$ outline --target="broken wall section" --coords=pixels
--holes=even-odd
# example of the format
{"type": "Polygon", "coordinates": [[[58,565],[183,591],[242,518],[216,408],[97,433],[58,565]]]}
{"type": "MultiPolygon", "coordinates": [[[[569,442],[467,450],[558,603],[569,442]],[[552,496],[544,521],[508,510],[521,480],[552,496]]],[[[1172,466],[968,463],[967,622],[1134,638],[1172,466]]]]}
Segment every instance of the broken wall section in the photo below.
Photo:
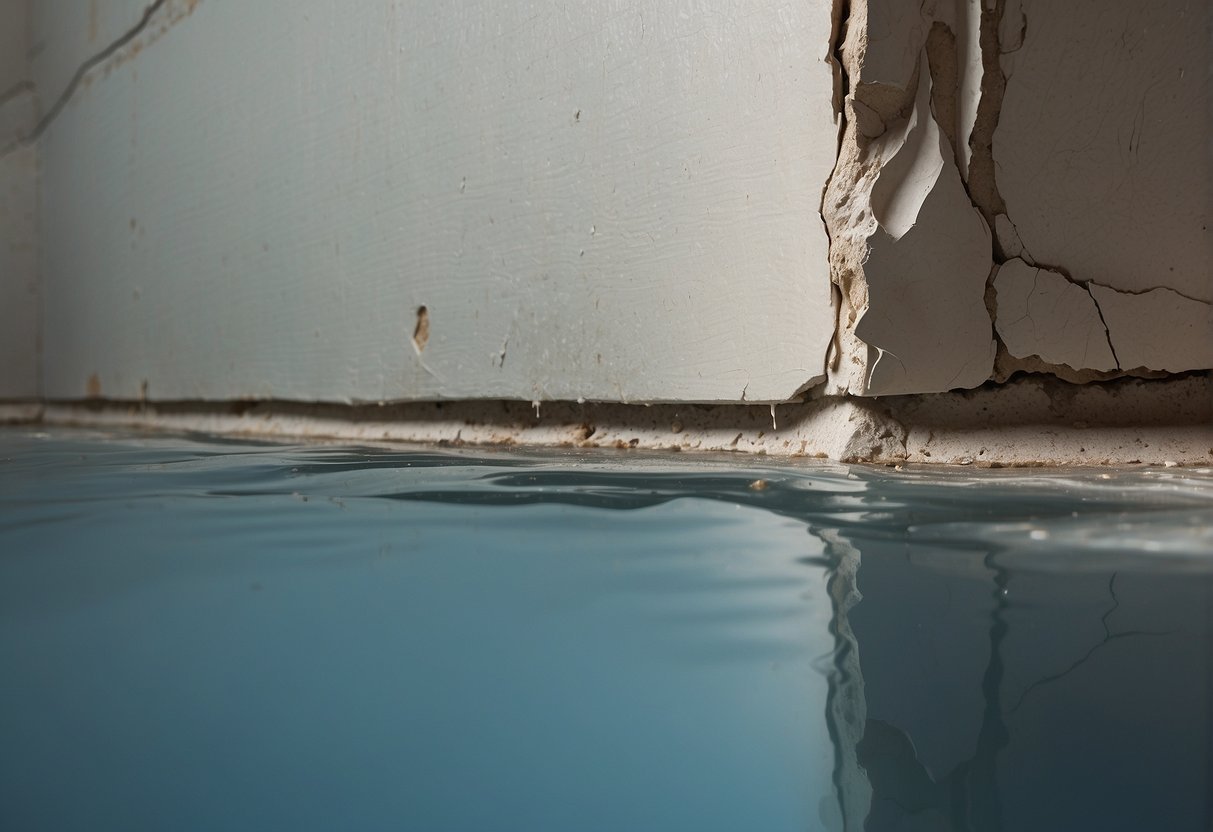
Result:
{"type": "Polygon", "coordinates": [[[1208,145],[1213,126],[1210,105],[1210,6],[1174,0],[1148,6],[1127,1],[1059,4],[1033,0],[940,0],[853,3],[835,54],[845,74],[844,129],[838,161],[822,205],[831,238],[831,269],[841,302],[828,391],[875,396],[973,387],[1023,371],[1047,372],[1078,383],[1126,374],[1148,376],[1213,367],[1213,253],[1209,224],[1213,193],[1208,145]]]}

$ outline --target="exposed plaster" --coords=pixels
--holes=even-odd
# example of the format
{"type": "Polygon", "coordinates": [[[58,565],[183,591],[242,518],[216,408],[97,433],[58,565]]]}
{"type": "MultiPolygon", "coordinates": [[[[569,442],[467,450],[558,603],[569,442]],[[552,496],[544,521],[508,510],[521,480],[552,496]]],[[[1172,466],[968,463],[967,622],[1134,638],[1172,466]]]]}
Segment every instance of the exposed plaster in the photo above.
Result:
{"type": "Polygon", "coordinates": [[[990,233],[968,198],[956,163],[958,74],[955,60],[944,60],[955,41],[915,3],[872,4],[853,2],[841,54],[850,84],[845,101],[846,120],[842,145],[823,209],[831,235],[831,272],[840,297],[838,348],[830,367],[829,392],[874,395],[938,391],[981,384],[989,377],[994,362],[994,344],[984,308],[985,284],[990,271],[990,233]]]}
{"type": "MultiPolygon", "coordinates": [[[[936,390],[940,380],[918,376],[915,365],[970,358],[959,377],[949,374],[944,383],[972,387],[988,378],[1003,382],[1017,372],[1046,372],[1072,382],[1086,383],[1124,374],[1144,376],[1213,366],[1213,326],[1210,322],[1207,271],[1199,290],[1187,291],[1179,265],[1213,252],[1203,217],[1159,213],[1154,221],[1199,228],[1205,239],[1144,263],[1130,283],[1090,268],[1089,255],[1097,246],[1124,247],[1105,227],[1086,229],[1078,247],[1059,246],[1074,221],[1054,218],[1049,198],[1032,201],[1031,227],[1053,229],[1045,261],[1033,256],[1035,230],[1027,238],[1016,225],[1000,186],[1004,166],[995,161],[998,147],[1017,149],[1021,157],[1044,151],[1021,102],[1040,100],[1042,60],[1074,71],[1056,79],[1074,116],[1052,115],[1048,129],[1056,131],[1092,121],[1092,102],[1104,95],[1076,65],[1106,59],[1059,42],[1056,30],[1047,33],[1047,52],[1037,42],[1058,17],[1081,28],[1079,11],[1032,0],[895,1],[879,3],[851,2],[841,55],[850,81],[844,109],[847,119],[837,165],[823,207],[831,233],[831,268],[840,299],[839,326],[828,388],[831,392],[867,395],[936,390]],[[963,349],[959,339],[927,339],[903,318],[907,295],[886,290],[913,277],[920,308],[947,308],[953,325],[966,323],[957,305],[957,264],[938,260],[938,275],[930,283],[912,256],[885,241],[880,232],[899,243],[913,227],[918,238],[936,238],[964,246],[972,237],[957,226],[958,208],[930,218],[920,210],[931,199],[941,200],[950,180],[923,149],[932,144],[922,128],[924,85],[930,89],[930,119],[948,147],[964,193],[987,227],[984,304],[997,353],[988,365],[972,334],[963,349]],[[1009,78],[1030,69],[1035,86],[1015,97],[1012,127],[1006,128],[1009,78]],[[897,341],[919,340],[920,357],[897,341]]],[[[1129,52],[1115,55],[1126,89],[1147,89],[1142,105],[1120,103],[1129,155],[1118,163],[1133,167],[1143,140],[1148,141],[1149,85],[1187,58],[1166,54],[1162,67],[1147,63],[1133,50],[1139,41],[1158,49],[1159,35],[1146,36],[1145,10],[1102,9],[1084,42],[1102,43],[1118,33],[1129,52]]],[[[1167,27],[1196,27],[1209,12],[1181,0],[1171,0],[1167,27]]],[[[1205,142],[1210,122],[1188,127],[1191,136],[1205,142]]],[[[939,326],[919,315],[920,330],[939,326]]],[[[1015,182],[1016,194],[1025,194],[1023,177],[1015,182]]],[[[1091,131],[1115,129],[1099,120],[1091,131]]],[[[1207,54],[1194,49],[1191,56],[1199,63],[1207,54]]],[[[1097,190],[1095,178],[1077,187],[1097,190]]],[[[980,270],[975,260],[961,271],[980,270]]],[[[1170,175],[1151,186],[1179,180],[1170,175]]],[[[1108,161],[1109,176],[1121,176],[1108,161]]],[[[1133,201],[1132,191],[1115,198],[1133,201]]],[[[1108,205],[1090,206],[1106,214],[1108,205]]]]}

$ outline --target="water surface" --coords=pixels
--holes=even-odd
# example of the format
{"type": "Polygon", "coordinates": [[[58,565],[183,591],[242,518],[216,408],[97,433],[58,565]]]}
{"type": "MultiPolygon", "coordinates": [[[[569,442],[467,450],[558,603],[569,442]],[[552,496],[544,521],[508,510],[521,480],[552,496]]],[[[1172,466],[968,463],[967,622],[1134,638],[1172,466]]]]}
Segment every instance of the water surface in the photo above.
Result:
{"type": "Polygon", "coordinates": [[[410,829],[421,830],[886,830],[1213,829],[1213,476],[1207,471],[912,471],[802,463],[756,468],[754,459],[398,450],[10,429],[0,435],[0,828],[18,830],[410,829]]]}

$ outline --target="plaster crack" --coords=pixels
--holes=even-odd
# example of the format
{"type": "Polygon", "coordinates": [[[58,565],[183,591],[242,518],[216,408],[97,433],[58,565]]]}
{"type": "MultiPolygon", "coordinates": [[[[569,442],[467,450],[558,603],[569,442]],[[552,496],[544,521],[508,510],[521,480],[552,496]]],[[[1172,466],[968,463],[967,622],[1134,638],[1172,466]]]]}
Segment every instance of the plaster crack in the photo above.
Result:
{"type": "Polygon", "coordinates": [[[170,0],[153,0],[145,8],[139,20],[129,29],[101,50],[95,53],[81,63],[67,85],[29,134],[21,139],[18,146],[27,146],[37,141],[53,122],[73,96],[89,72],[106,61],[142,33],[160,10],[170,0]]]}
{"type": "MultiPolygon", "coordinates": [[[[842,53],[849,20],[850,7],[849,0],[833,0],[831,38],[827,52],[827,61],[832,67],[834,76],[833,107],[837,126],[835,140],[835,164],[822,187],[818,211],[827,239],[827,253],[834,250],[834,240],[826,214],[826,200],[841,158],[843,141],[846,128],[845,98],[849,90],[849,79],[842,53]]],[[[841,335],[843,328],[842,314],[844,305],[840,288],[834,278],[831,269],[831,298],[834,314],[834,331],[826,354],[825,369],[827,375],[831,370],[836,369],[842,353],[841,335]]],[[[741,399],[745,399],[745,388],[741,399]]]]}
{"type": "MultiPolygon", "coordinates": [[[[1116,352],[1108,325],[1104,316],[1103,310],[1091,290],[1089,282],[1085,284],[1081,284],[1091,298],[1104,329],[1107,342],[1117,369],[1123,369],[1116,352]]],[[[1065,276],[1073,282],[1075,281],[1067,276],[1065,276]]]]}
{"type": "Polygon", "coordinates": [[[1213,301],[1186,294],[1168,286],[1161,285],[1138,290],[1123,289],[1094,281],[1088,281],[1089,284],[1123,295],[1141,296],[1160,291],[1169,292],[1185,300],[1207,306],[1213,306],[1213,301]]]}

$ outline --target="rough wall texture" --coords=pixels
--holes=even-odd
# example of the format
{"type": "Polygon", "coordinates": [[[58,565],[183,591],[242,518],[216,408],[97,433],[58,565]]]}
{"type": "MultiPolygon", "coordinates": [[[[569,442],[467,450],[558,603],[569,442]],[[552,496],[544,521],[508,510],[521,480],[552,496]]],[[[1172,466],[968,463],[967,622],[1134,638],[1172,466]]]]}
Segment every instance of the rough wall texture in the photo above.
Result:
{"type": "Polygon", "coordinates": [[[1018,370],[1047,372],[1075,381],[1213,367],[1213,182],[1211,76],[1213,6],[1188,0],[1056,3],[1045,0],[900,0],[870,4],[856,0],[837,51],[847,79],[845,135],[823,209],[830,233],[832,270],[842,301],[829,387],[835,392],[874,395],[938,391],[1005,379],[1018,370]]]}
{"type": "Polygon", "coordinates": [[[879,396],[972,388],[1025,371],[1083,383],[1129,375],[1149,378],[1213,367],[1213,36],[1213,5],[1193,0],[881,0],[815,0],[780,8],[733,0],[718,3],[430,4],[384,0],[352,10],[313,0],[244,4],[229,0],[17,0],[0,8],[0,398],[395,400],[460,399],[773,402],[815,393],[879,396]]]}

